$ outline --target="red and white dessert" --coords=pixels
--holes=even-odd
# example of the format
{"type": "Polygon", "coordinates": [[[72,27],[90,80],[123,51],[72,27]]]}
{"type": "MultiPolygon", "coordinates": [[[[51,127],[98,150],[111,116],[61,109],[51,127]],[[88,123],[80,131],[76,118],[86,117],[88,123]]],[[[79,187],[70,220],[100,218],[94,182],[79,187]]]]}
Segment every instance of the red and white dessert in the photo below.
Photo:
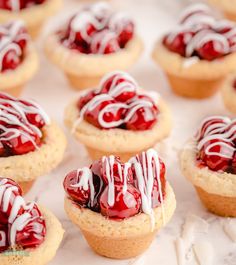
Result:
{"type": "Polygon", "coordinates": [[[84,53],[89,54],[108,54],[117,52],[121,49],[125,48],[126,44],[133,38],[134,32],[134,24],[130,17],[126,14],[122,12],[113,12],[108,4],[104,2],[100,2],[86,7],[71,18],[67,27],[65,30],[61,30],[59,33],[62,44],[68,48],[84,53]]]}
{"type": "Polygon", "coordinates": [[[20,187],[12,180],[4,178],[0,178],[0,253],[7,250],[11,248],[28,249],[33,249],[38,247],[44,242],[46,234],[46,224],[41,212],[38,207],[36,203],[26,203],[22,196],[22,192],[20,187]]]}
{"type": "Polygon", "coordinates": [[[152,217],[153,209],[161,205],[165,197],[165,187],[166,183],[165,174],[165,165],[153,149],[148,150],[132,158],[126,163],[121,162],[120,158],[115,156],[103,157],[100,160],[93,162],[89,168],[87,167],[70,172],[66,177],[64,181],[64,187],[67,195],[81,207],[88,208],[110,218],[121,219],[128,218],[143,212],[152,217]]]}
{"type": "Polygon", "coordinates": [[[153,92],[152,94],[141,90],[135,80],[129,75],[127,73],[116,71],[107,75],[102,79],[98,88],[85,93],[80,97],[77,105],[80,113],[80,118],[75,123],[75,128],[83,119],[100,129],[122,128],[121,129],[138,131],[139,130],[151,130],[158,120],[159,110],[157,105],[158,95],[153,92]]]}
{"type": "Polygon", "coordinates": [[[0,72],[5,72],[9,70],[13,70],[17,68],[22,62],[23,61],[26,54],[27,45],[28,45],[29,36],[25,27],[24,23],[21,21],[13,21],[6,24],[1,25],[0,28],[0,72]]]}
{"type": "Polygon", "coordinates": [[[231,173],[236,174],[236,120],[232,120],[226,117],[218,116],[214,116],[204,120],[201,125],[196,138],[197,141],[198,157],[197,157],[200,162],[200,165],[205,165],[210,169],[214,171],[219,171],[231,173]]]}
{"type": "Polygon", "coordinates": [[[203,4],[197,4],[191,6],[184,10],[179,20],[179,24],[169,33],[163,38],[163,45],[169,50],[182,56],[187,58],[194,57],[204,60],[211,61],[232,53],[236,51],[236,24],[227,20],[218,19],[210,8],[203,4]]]}
{"type": "Polygon", "coordinates": [[[32,101],[26,100],[17,99],[6,94],[0,92],[0,156],[3,157],[26,154],[32,151],[38,150],[44,142],[44,136],[42,130],[44,126],[49,125],[50,119],[41,107],[36,103],[32,101]]]}

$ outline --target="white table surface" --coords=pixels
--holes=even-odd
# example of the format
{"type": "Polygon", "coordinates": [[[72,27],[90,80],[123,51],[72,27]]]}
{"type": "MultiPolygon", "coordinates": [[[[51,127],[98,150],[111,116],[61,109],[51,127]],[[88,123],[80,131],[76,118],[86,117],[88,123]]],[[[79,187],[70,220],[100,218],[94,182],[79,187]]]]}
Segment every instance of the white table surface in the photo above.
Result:
{"type": "MultiPolygon", "coordinates": [[[[229,115],[223,105],[219,94],[208,100],[199,101],[182,99],[172,94],[164,75],[151,60],[150,55],[155,40],[174,25],[179,11],[187,1],[176,0],[113,0],[112,3],[119,8],[126,10],[133,16],[137,23],[137,28],[145,43],[145,52],[137,64],[132,68],[131,73],[145,89],[153,89],[159,92],[168,102],[173,112],[174,124],[171,136],[157,147],[167,166],[167,177],[174,188],[178,204],[175,215],[169,224],[161,230],[148,251],[138,258],[124,261],[117,261],[104,258],[93,253],[90,249],[77,228],[68,220],[63,208],[64,191],[61,184],[65,175],[71,170],[82,166],[89,165],[90,161],[82,145],[75,142],[63,124],[63,110],[70,100],[76,96],[76,92],[70,90],[62,73],[47,61],[42,52],[42,37],[37,43],[41,58],[41,66],[40,70],[33,80],[29,83],[23,94],[27,98],[36,99],[45,109],[51,117],[59,122],[64,129],[69,142],[64,160],[59,167],[48,175],[40,178],[26,198],[30,200],[35,200],[51,209],[60,220],[66,232],[62,243],[55,258],[50,265],[105,265],[109,264],[126,265],[130,264],[141,265],[175,265],[177,262],[174,242],[180,235],[182,226],[188,214],[193,214],[201,217],[209,221],[210,225],[208,233],[195,233],[196,241],[208,241],[214,248],[214,265],[236,265],[236,245],[227,237],[222,228],[222,219],[208,213],[200,203],[191,184],[187,182],[181,174],[178,163],[178,153],[182,145],[194,132],[201,120],[208,115],[218,114],[229,115]]],[[[65,0],[65,7],[60,17],[80,6],[79,0],[65,0]]],[[[46,26],[46,30],[58,23],[59,19],[54,17],[46,26]]],[[[197,264],[193,257],[186,265],[197,264]]]]}

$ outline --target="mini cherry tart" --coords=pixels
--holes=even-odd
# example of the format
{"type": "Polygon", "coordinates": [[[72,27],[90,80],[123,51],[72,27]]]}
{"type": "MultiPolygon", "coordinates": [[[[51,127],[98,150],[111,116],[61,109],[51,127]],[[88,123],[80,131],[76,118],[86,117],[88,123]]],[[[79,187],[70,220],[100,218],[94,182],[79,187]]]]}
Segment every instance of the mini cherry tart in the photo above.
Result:
{"type": "Polygon", "coordinates": [[[226,20],[221,20],[215,17],[213,13],[210,8],[203,4],[197,4],[191,6],[184,10],[179,22],[178,26],[169,33],[163,38],[163,44],[167,49],[184,57],[188,58],[194,56],[200,59],[210,61],[220,58],[236,51],[235,39],[236,25],[226,20]]]}
{"type": "Polygon", "coordinates": [[[197,147],[198,151],[198,159],[205,165],[210,169],[214,171],[219,171],[231,173],[236,174],[236,166],[235,162],[236,156],[236,121],[225,117],[217,116],[205,119],[202,123],[197,134],[196,138],[198,143],[197,147]]]}
{"type": "Polygon", "coordinates": [[[100,129],[106,129],[119,128],[129,130],[149,130],[154,126],[158,119],[159,110],[156,104],[149,95],[148,93],[142,94],[139,89],[138,85],[132,77],[123,72],[112,72],[102,79],[98,89],[91,90],[83,94],[79,99],[77,105],[80,113],[80,117],[76,122],[77,125],[83,119],[100,129]]]}
{"type": "Polygon", "coordinates": [[[66,176],[64,182],[64,188],[68,196],[81,207],[87,208],[99,212],[106,217],[114,219],[125,219],[136,215],[140,213],[144,213],[149,214],[151,218],[154,210],[152,209],[162,205],[165,195],[165,187],[166,183],[165,174],[165,166],[154,149],[149,149],[149,150],[131,158],[129,162],[122,163],[119,158],[115,156],[103,157],[99,160],[94,162],[89,168],[83,168],[76,171],[73,171],[66,176]],[[96,185],[96,178],[100,178],[100,185],[96,185]],[[100,205],[94,209],[95,203],[100,205]]]}
{"type": "Polygon", "coordinates": [[[7,23],[0,26],[0,73],[16,69],[21,63],[23,61],[27,46],[28,42],[29,36],[23,22],[19,20],[7,23]]]}
{"type": "Polygon", "coordinates": [[[0,108],[1,112],[0,117],[0,155],[6,157],[6,156],[19,155],[25,154],[37,150],[43,143],[43,135],[42,128],[50,123],[50,121],[48,117],[41,107],[36,103],[31,101],[21,100],[0,92],[0,108]]]}
{"type": "Polygon", "coordinates": [[[35,203],[26,203],[22,196],[22,192],[20,188],[13,180],[0,178],[1,197],[0,202],[0,247],[0,253],[10,248],[15,247],[19,247],[25,249],[31,248],[36,248],[44,242],[46,234],[46,226],[45,221],[38,207],[35,203]]]}
{"type": "Polygon", "coordinates": [[[103,54],[108,54],[117,52],[121,49],[125,48],[126,44],[133,38],[134,32],[134,24],[130,18],[126,14],[119,12],[112,12],[111,7],[106,3],[97,3],[87,6],[71,18],[67,26],[64,30],[59,31],[59,36],[63,44],[68,48],[74,49],[82,53],[103,54]]]}

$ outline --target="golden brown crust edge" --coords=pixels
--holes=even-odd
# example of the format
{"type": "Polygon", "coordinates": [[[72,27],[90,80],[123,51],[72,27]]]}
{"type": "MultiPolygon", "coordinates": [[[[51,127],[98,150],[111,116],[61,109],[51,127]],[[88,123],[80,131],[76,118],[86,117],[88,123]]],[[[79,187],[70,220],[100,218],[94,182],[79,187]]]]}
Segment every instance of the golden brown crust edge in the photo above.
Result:
{"type": "Polygon", "coordinates": [[[22,182],[34,180],[36,178],[49,172],[59,164],[63,158],[64,153],[66,146],[66,139],[62,131],[54,121],[48,126],[44,126],[43,132],[45,135],[45,142],[38,150],[22,155],[16,156],[4,157],[0,158],[0,173],[2,177],[6,177],[14,179],[17,182],[22,182]]]}
{"type": "Polygon", "coordinates": [[[26,250],[24,255],[11,255],[0,254],[0,264],[3,265],[43,265],[47,264],[51,260],[52,260],[56,253],[62,240],[64,232],[60,222],[58,220],[50,211],[45,208],[40,206],[41,212],[45,219],[46,223],[46,227],[47,231],[45,240],[40,246],[33,250],[26,250]]]}
{"type": "MultiPolygon", "coordinates": [[[[152,228],[150,216],[143,213],[137,215],[119,222],[109,219],[105,217],[99,213],[94,212],[88,209],[79,208],[73,201],[65,197],[65,210],[71,221],[84,231],[87,231],[98,236],[105,237],[111,237],[116,239],[120,238],[124,238],[143,235],[148,234],[152,232],[152,228]]],[[[155,224],[154,231],[158,230],[169,222],[174,213],[176,206],[176,202],[174,193],[168,182],[166,188],[166,196],[163,204],[163,208],[165,215],[165,224],[163,221],[162,211],[162,207],[158,207],[154,209],[155,224]]]]}

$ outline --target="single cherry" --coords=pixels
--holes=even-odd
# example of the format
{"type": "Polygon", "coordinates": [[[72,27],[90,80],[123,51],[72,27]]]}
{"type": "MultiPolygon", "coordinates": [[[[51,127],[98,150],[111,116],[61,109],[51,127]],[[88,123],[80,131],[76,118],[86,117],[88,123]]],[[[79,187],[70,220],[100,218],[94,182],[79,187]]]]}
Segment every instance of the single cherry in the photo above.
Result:
{"type": "Polygon", "coordinates": [[[44,219],[43,218],[41,213],[36,204],[35,204],[31,210],[27,210],[26,209],[24,213],[21,214],[28,213],[32,216],[31,217],[30,220],[25,227],[21,230],[16,232],[16,244],[24,248],[35,248],[37,247],[44,242],[46,234],[46,224],[44,219]]]}
{"type": "Polygon", "coordinates": [[[131,217],[139,213],[141,204],[141,199],[140,192],[133,186],[128,184],[126,189],[123,188],[125,187],[121,184],[115,184],[114,187],[114,204],[109,206],[108,199],[109,187],[107,186],[103,192],[100,199],[101,214],[108,217],[112,218],[123,219],[131,217]]]}
{"type": "Polygon", "coordinates": [[[153,102],[152,99],[145,95],[139,95],[133,99],[129,103],[131,107],[127,110],[125,115],[125,119],[127,119],[126,124],[126,128],[130,130],[147,130],[152,128],[157,121],[157,115],[159,111],[158,110],[156,106],[153,102]],[[149,103],[151,105],[147,106],[145,102],[149,103]]]}
{"type": "Polygon", "coordinates": [[[17,68],[21,62],[21,59],[15,50],[11,49],[13,50],[9,50],[4,56],[2,62],[2,72],[9,70],[13,70],[17,68]]]}
{"type": "Polygon", "coordinates": [[[90,192],[89,183],[86,183],[86,185],[82,185],[84,184],[80,182],[83,172],[78,170],[75,170],[71,172],[65,177],[63,185],[64,185],[64,188],[67,194],[80,205],[84,207],[88,206],[90,199],[90,192]]]}
{"type": "Polygon", "coordinates": [[[80,97],[77,103],[77,106],[79,109],[80,110],[91,100],[97,95],[96,90],[92,90],[87,92],[86,92],[80,96],[80,97]]]}

